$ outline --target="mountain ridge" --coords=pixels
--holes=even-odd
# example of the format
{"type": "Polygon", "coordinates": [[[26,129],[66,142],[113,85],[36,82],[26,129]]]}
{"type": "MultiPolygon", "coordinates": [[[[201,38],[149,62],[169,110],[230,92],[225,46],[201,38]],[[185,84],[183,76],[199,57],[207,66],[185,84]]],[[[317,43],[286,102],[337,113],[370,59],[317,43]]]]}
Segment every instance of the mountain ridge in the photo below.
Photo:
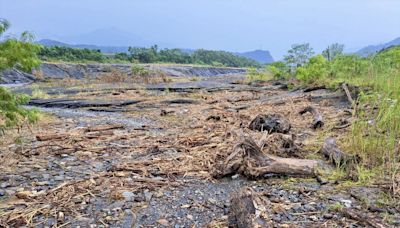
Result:
{"type": "Polygon", "coordinates": [[[356,54],[364,57],[377,53],[382,50],[393,46],[397,46],[400,45],[400,37],[397,38],[386,43],[375,45],[370,45],[363,48],[357,51],[356,54]]]}

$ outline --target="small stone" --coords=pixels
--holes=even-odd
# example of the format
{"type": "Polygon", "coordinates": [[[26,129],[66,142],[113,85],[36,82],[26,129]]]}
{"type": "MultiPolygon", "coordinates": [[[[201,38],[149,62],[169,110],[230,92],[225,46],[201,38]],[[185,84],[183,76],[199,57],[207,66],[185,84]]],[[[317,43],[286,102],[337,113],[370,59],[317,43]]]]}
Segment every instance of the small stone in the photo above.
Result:
{"type": "Polygon", "coordinates": [[[5,188],[11,185],[7,182],[4,182],[0,184],[1,189],[2,188],[5,188]]]}
{"type": "Polygon", "coordinates": [[[144,195],[147,202],[150,202],[153,195],[148,189],[145,189],[144,191],[144,195]]]}
{"type": "Polygon", "coordinates": [[[352,205],[352,201],[351,200],[347,200],[343,199],[339,201],[343,203],[345,207],[350,208],[352,205]]]}
{"type": "Polygon", "coordinates": [[[234,180],[238,178],[239,178],[240,175],[238,174],[236,174],[231,177],[233,180],[234,180]]]}
{"type": "Polygon", "coordinates": [[[125,191],[127,192],[123,192],[122,195],[126,201],[134,201],[135,194],[131,192],[125,191]]]}
{"type": "Polygon", "coordinates": [[[192,206],[188,204],[185,205],[182,205],[181,208],[190,208],[192,206]]]}
{"type": "Polygon", "coordinates": [[[193,216],[189,214],[186,216],[188,218],[186,219],[193,220],[193,216]]]}
{"type": "Polygon", "coordinates": [[[1,189],[0,190],[0,196],[4,196],[6,194],[5,190],[1,189]]]}
{"type": "Polygon", "coordinates": [[[65,177],[63,176],[56,176],[55,175],[54,180],[59,181],[61,181],[65,179],[65,177]]]}
{"type": "Polygon", "coordinates": [[[333,215],[329,213],[327,213],[323,215],[323,218],[328,219],[332,219],[333,217],[333,215]]]}
{"type": "Polygon", "coordinates": [[[314,215],[310,216],[309,215],[309,219],[313,221],[318,221],[318,217],[314,215]]]}
{"type": "Polygon", "coordinates": [[[168,220],[164,219],[161,219],[157,220],[157,223],[164,226],[169,226],[169,224],[168,220]]]}

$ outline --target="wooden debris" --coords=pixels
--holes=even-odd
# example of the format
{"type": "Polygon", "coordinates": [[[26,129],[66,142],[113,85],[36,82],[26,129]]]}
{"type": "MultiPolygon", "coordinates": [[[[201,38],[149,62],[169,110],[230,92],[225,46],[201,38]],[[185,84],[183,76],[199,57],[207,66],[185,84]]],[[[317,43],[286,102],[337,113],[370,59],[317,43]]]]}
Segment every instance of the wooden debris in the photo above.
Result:
{"type": "Polygon", "coordinates": [[[347,98],[350,104],[352,105],[354,104],[354,100],[353,99],[346,83],[342,83],[342,85],[341,85],[343,90],[345,91],[347,98]]]}
{"type": "Polygon", "coordinates": [[[339,166],[351,163],[357,163],[361,160],[358,156],[350,155],[344,152],[339,149],[334,138],[327,138],[324,143],[320,151],[325,157],[333,162],[333,164],[339,166]]]}
{"type": "Polygon", "coordinates": [[[317,109],[311,106],[308,106],[300,111],[299,114],[302,115],[308,112],[312,114],[314,119],[312,124],[312,128],[314,129],[321,128],[324,126],[324,123],[322,115],[319,113],[317,109]]]}
{"type": "Polygon", "coordinates": [[[267,131],[270,133],[276,132],[277,133],[285,133],[285,134],[289,132],[291,128],[291,125],[288,120],[281,115],[277,114],[263,115],[262,114],[257,116],[251,121],[249,128],[252,130],[263,131],[267,131]]]}
{"type": "Polygon", "coordinates": [[[230,200],[230,210],[229,219],[232,224],[231,225],[240,228],[272,227],[268,220],[265,209],[266,203],[262,201],[252,189],[247,187],[239,190],[233,194],[230,200]]]}
{"type": "Polygon", "coordinates": [[[213,176],[217,178],[238,173],[251,178],[263,177],[270,174],[301,176],[315,176],[314,171],[318,164],[319,161],[302,159],[282,158],[269,155],[264,155],[258,145],[250,138],[247,137],[237,144],[231,154],[221,161],[218,157],[213,172],[213,176]]]}
{"type": "Polygon", "coordinates": [[[36,135],[36,139],[39,141],[43,141],[58,140],[64,139],[69,137],[69,134],[63,133],[52,133],[50,134],[40,134],[36,135]]]}
{"type": "Polygon", "coordinates": [[[295,135],[290,135],[278,133],[272,133],[274,134],[266,135],[260,140],[259,144],[261,149],[269,154],[272,154],[283,157],[297,157],[296,152],[298,152],[299,148],[295,140],[295,135]]]}
{"type": "Polygon", "coordinates": [[[115,125],[102,125],[93,127],[89,127],[85,129],[85,132],[89,132],[102,131],[113,130],[118,129],[122,129],[125,127],[122,125],[118,125],[119,124],[115,125]]]}
{"type": "Polygon", "coordinates": [[[350,219],[354,220],[364,225],[365,226],[369,226],[375,228],[381,228],[388,227],[388,224],[381,224],[375,221],[376,220],[370,217],[372,216],[369,216],[361,212],[350,209],[345,208],[340,210],[340,212],[346,217],[350,219]]]}
{"type": "Polygon", "coordinates": [[[315,86],[313,87],[309,87],[303,90],[303,92],[307,93],[308,92],[316,91],[317,90],[326,89],[326,87],[324,86],[315,86]]]}

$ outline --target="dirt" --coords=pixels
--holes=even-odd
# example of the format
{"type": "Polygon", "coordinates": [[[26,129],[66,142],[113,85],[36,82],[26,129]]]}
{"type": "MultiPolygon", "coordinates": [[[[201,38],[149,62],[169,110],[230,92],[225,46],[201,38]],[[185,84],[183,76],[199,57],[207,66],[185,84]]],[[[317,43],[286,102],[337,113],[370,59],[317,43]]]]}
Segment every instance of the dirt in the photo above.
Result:
{"type": "MultiPolygon", "coordinates": [[[[261,145],[267,132],[249,129],[250,123],[256,116],[278,114],[285,117],[291,126],[287,135],[296,140],[295,149],[282,155],[279,149],[274,151],[276,156],[325,160],[318,152],[326,135],[340,139],[349,128],[334,129],[344,120],[352,117],[347,110],[349,106],[343,93],[324,89],[307,92],[301,90],[289,91],[279,82],[238,83],[220,77],[216,80],[208,79],[204,87],[198,82],[153,85],[146,88],[128,85],[120,86],[117,91],[114,85],[95,86],[89,90],[69,88],[63,89],[42,103],[50,104],[55,99],[71,102],[78,101],[96,105],[73,106],[66,105],[55,108],[39,108],[49,115],[29,130],[24,128],[14,140],[3,140],[0,150],[0,227],[164,227],[221,227],[236,226],[229,221],[230,196],[243,187],[250,187],[268,202],[266,211],[273,227],[363,227],[368,226],[393,227],[400,226],[400,219],[398,205],[391,204],[386,190],[374,185],[367,186],[345,185],[346,180],[321,180],[314,177],[296,177],[269,175],[253,180],[237,174],[218,179],[213,178],[213,167],[218,157],[232,151],[242,135],[248,135],[261,145]],[[310,128],[313,118],[311,114],[300,115],[299,111],[308,106],[316,107],[326,123],[319,129],[310,128]],[[51,140],[44,140],[37,135],[58,136],[51,140]],[[363,221],[350,213],[357,213],[371,222],[363,221]],[[69,94],[69,89],[80,91],[69,94]],[[174,88],[173,92],[165,88],[174,88]]],[[[263,153],[270,153],[271,148],[264,148],[263,153]]],[[[38,87],[47,88],[44,84],[38,87]]]]}

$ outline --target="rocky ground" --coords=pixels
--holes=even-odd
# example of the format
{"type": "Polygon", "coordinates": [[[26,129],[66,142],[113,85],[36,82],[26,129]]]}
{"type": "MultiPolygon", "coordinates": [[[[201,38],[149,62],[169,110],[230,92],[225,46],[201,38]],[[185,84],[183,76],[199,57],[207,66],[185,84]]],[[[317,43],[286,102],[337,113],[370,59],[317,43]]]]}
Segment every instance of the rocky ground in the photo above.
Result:
{"type": "MultiPolygon", "coordinates": [[[[265,219],[265,227],[392,227],[400,226],[399,206],[385,189],[376,185],[367,185],[334,178],[335,167],[329,168],[331,173],[327,175],[278,175],[273,172],[255,178],[240,170],[223,176],[216,175],[215,167],[222,160],[233,156],[236,147],[243,137],[250,137],[259,145],[264,154],[294,159],[312,159],[328,167],[330,163],[318,152],[324,140],[328,135],[340,140],[348,130],[343,123],[351,118],[351,111],[343,92],[320,89],[309,91],[287,89],[287,82],[241,82],[224,77],[210,78],[202,80],[137,86],[129,84],[92,86],[68,88],[50,86],[43,84],[37,86],[47,95],[45,99],[35,99],[29,104],[47,113],[38,124],[15,135],[11,132],[0,144],[0,227],[229,227],[240,227],[239,215],[234,213],[237,205],[232,200],[234,193],[245,189],[251,193],[255,200],[254,216],[265,219]],[[287,119],[291,126],[289,131],[282,134],[264,131],[250,130],[249,125],[258,114],[278,114],[287,119]],[[318,110],[324,121],[323,128],[312,129],[313,116],[309,114],[300,115],[299,111],[310,106],[318,110]],[[284,144],[276,138],[290,136],[293,145],[284,144]]],[[[33,88],[28,86],[15,89],[20,92],[31,93],[33,88]]]]}

